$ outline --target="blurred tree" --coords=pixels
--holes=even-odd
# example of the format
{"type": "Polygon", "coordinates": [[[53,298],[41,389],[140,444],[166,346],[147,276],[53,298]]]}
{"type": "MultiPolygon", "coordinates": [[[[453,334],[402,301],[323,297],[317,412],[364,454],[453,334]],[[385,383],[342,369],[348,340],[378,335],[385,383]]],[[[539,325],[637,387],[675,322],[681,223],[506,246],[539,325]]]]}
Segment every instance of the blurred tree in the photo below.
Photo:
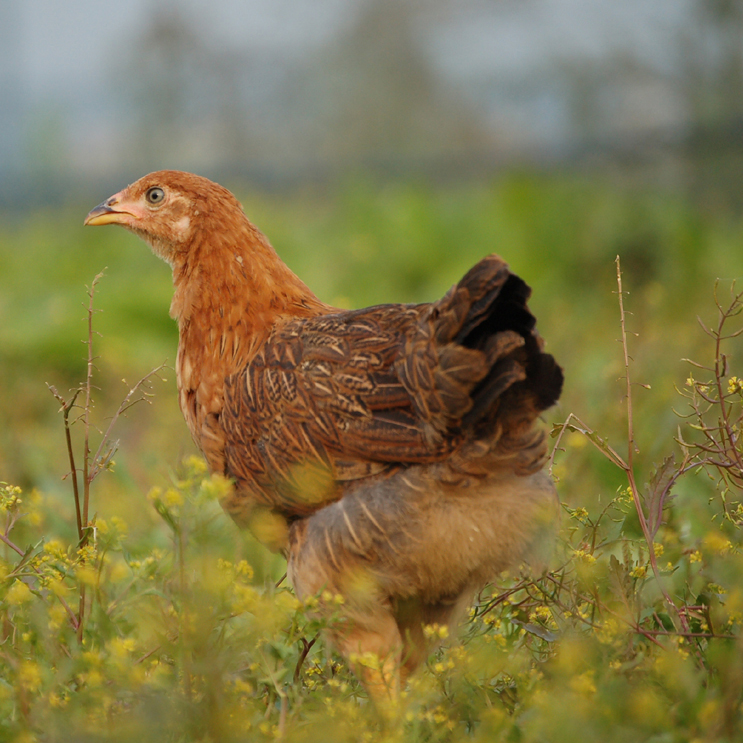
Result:
{"type": "MultiPolygon", "coordinates": [[[[219,178],[234,175],[304,178],[373,162],[399,173],[420,168],[490,174],[493,162],[540,165],[590,160],[591,165],[629,168],[671,184],[691,182],[698,189],[713,181],[733,199],[743,199],[738,184],[743,158],[743,0],[690,0],[686,3],[596,0],[531,0],[524,2],[481,0],[317,0],[311,14],[293,13],[291,1],[233,6],[227,28],[223,8],[169,0],[139,9],[135,37],[121,36],[122,56],[116,48],[98,84],[92,74],[83,96],[73,83],[29,68],[23,30],[32,24],[36,6],[0,3],[0,202],[30,205],[27,186],[39,173],[44,157],[57,158],[60,178],[127,169],[132,176],[157,167],[192,168],[219,178]]],[[[46,189],[42,202],[59,189],[46,189]]]]}
{"type": "Polygon", "coordinates": [[[320,150],[335,161],[398,157],[449,157],[493,145],[493,134],[487,130],[482,116],[454,89],[446,85],[434,67],[432,52],[425,47],[422,21],[431,10],[431,5],[412,0],[376,0],[362,5],[356,25],[331,48],[320,53],[312,74],[313,93],[323,103],[320,115],[324,122],[319,144],[320,150]]]}
{"type": "Polygon", "coordinates": [[[0,99],[1,103],[0,112],[0,171],[19,171],[22,162],[20,157],[22,132],[21,120],[18,113],[22,108],[23,91],[17,83],[21,65],[21,49],[20,36],[14,31],[18,26],[19,8],[12,3],[0,3],[0,99]]]}
{"type": "Polygon", "coordinates": [[[697,0],[689,19],[688,28],[682,38],[682,55],[689,102],[695,123],[704,127],[726,124],[743,116],[743,2],[739,0],[697,0]]]}
{"type": "Polygon", "coordinates": [[[150,168],[175,162],[197,168],[202,163],[223,170],[243,170],[269,163],[274,170],[306,169],[319,163],[335,168],[372,159],[445,157],[491,146],[493,138],[480,116],[456,91],[444,85],[421,41],[420,20],[431,7],[414,0],[378,0],[360,5],[357,22],[313,56],[296,55],[287,50],[275,58],[243,48],[225,48],[204,24],[198,24],[175,4],[156,9],[133,48],[129,79],[137,119],[137,150],[139,159],[150,168]]]}
{"type": "Polygon", "coordinates": [[[246,125],[247,116],[240,93],[240,80],[251,70],[248,55],[225,49],[211,36],[209,28],[190,19],[186,12],[173,4],[153,11],[149,24],[133,46],[131,61],[131,91],[139,121],[136,134],[138,157],[150,167],[160,167],[156,164],[188,163],[191,168],[205,163],[223,165],[246,158],[256,146],[250,137],[251,128],[246,125]]]}
{"type": "Polygon", "coordinates": [[[682,85],[688,105],[691,126],[688,141],[690,184],[698,198],[717,207],[725,201],[738,211],[743,210],[743,196],[739,187],[743,161],[743,15],[743,0],[695,0],[687,27],[681,35],[680,44],[683,68],[682,85]]]}

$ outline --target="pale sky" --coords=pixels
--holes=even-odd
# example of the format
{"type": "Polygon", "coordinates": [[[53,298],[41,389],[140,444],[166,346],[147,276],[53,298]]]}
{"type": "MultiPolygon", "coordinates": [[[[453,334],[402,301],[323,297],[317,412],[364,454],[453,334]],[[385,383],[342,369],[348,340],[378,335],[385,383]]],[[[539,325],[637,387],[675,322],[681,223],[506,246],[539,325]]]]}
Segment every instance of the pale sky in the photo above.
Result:
{"type": "MultiPolygon", "coordinates": [[[[552,81],[556,69],[567,62],[585,70],[613,59],[634,59],[672,82],[680,67],[680,30],[688,23],[694,0],[409,0],[416,9],[416,42],[443,80],[461,90],[494,124],[555,143],[570,136],[570,123],[558,84],[552,81]]],[[[166,1],[134,0],[106,3],[97,0],[1,0],[0,5],[0,179],[11,164],[17,170],[22,164],[27,129],[47,117],[62,117],[82,163],[88,141],[93,148],[97,139],[131,117],[131,99],[122,93],[122,83],[129,74],[134,42],[154,12],[169,7],[166,1]]],[[[389,0],[181,0],[169,4],[186,13],[213,47],[266,61],[257,74],[265,76],[269,91],[272,60],[283,60],[301,70],[303,60],[353,26],[369,2],[396,2],[389,0]]],[[[658,102],[661,124],[683,116],[677,100],[648,91],[658,102]]]]}

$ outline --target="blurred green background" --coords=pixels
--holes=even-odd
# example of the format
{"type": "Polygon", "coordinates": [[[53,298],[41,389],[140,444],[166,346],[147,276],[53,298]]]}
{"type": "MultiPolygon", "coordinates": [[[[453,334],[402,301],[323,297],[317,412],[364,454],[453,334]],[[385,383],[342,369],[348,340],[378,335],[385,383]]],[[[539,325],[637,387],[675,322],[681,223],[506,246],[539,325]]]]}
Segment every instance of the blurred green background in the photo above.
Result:
{"type": "MultiPolygon", "coordinates": [[[[283,259],[323,300],[349,308],[378,303],[431,301],[442,295],[476,261],[489,252],[499,252],[534,289],[531,304],[548,348],[565,368],[566,384],[560,404],[545,416],[556,424],[573,412],[619,447],[625,438],[625,404],[615,258],[621,257],[635,384],[634,399],[640,466],[646,470],[675,448],[673,440],[685,402],[677,393],[692,370],[685,358],[711,364],[713,348],[697,321],[715,322],[714,286],[724,300],[734,278],[743,274],[743,224],[736,209],[721,198],[710,207],[678,191],[623,182],[600,174],[527,172],[522,169],[483,181],[434,185],[415,179],[390,182],[350,179],[338,185],[298,189],[278,195],[244,189],[238,191],[249,216],[267,234],[283,259]]],[[[132,383],[161,363],[174,364],[178,330],[167,314],[172,290],[169,269],[137,239],[119,228],[82,228],[82,217],[107,194],[95,193],[90,202],[30,212],[0,232],[0,271],[5,283],[0,306],[0,371],[3,382],[0,397],[0,472],[3,480],[59,494],[69,506],[62,418],[46,384],[53,384],[64,394],[85,378],[87,284],[105,268],[95,301],[96,423],[103,428],[132,383]]],[[[118,425],[115,476],[98,480],[97,508],[116,511],[125,492],[144,508],[140,495],[163,478],[182,456],[195,450],[177,408],[174,374],[166,369],[163,381],[155,381],[151,404],[137,404],[118,425]]],[[[595,504],[613,494],[621,478],[605,460],[587,450],[557,458],[571,471],[571,483],[560,496],[574,507],[595,504]]],[[[729,374],[735,373],[740,360],[732,354],[729,374]]]]}
{"type": "MultiPolygon", "coordinates": [[[[652,389],[636,388],[638,433],[645,468],[674,445],[676,391],[689,372],[682,358],[712,359],[695,317],[713,318],[715,281],[741,277],[743,138],[743,1],[694,0],[686,4],[599,0],[539,0],[525,4],[474,0],[314,0],[309,2],[125,3],[108,6],[103,19],[94,0],[75,0],[62,7],[50,0],[1,5],[0,9],[0,479],[65,493],[62,424],[46,383],[66,391],[84,379],[86,286],[105,267],[96,302],[97,414],[102,427],[130,385],[157,364],[175,360],[176,330],[167,313],[171,294],[169,270],[131,236],[117,229],[82,229],[88,209],[148,171],[167,167],[195,171],[230,187],[291,268],[324,300],[343,306],[435,300],[484,254],[499,252],[534,289],[532,304],[548,346],[566,369],[566,391],[550,422],[574,413],[611,438],[622,436],[624,405],[614,258],[621,256],[628,295],[634,380],[652,389]]],[[[141,492],[193,448],[176,407],[173,373],[154,387],[153,404],[136,406],[120,424],[115,491],[141,492]]],[[[568,463],[582,479],[562,497],[581,504],[615,489],[605,463],[583,451],[568,463]]]]}
{"type": "MultiPolygon", "coordinates": [[[[69,739],[71,730],[88,730],[89,740],[174,739],[218,739],[227,725],[243,741],[248,720],[268,740],[278,736],[289,696],[290,740],[376,740],[364,694],[319,641],[305,661],[308,640],[318,629],[285,588],[274,588],[285,564],[238,531],[207,497],[201,460],[178,464],[196,450],[178,409],[174,372],[167,367],[152,384],[153,396],[131,408],[115,425],[115,465],[92,483],[93,553],[79,553],[62,416],[47,384],[67,398],[86,377],[88,288],[99,273],[94,314],[93,448],[131,386],[153,369],[175,361],[178,329],[169,317],[171,272],[143,243],[119,228],[83,228],[89,209],[146,172],[168,167],[198,172],[231,188],[289,266],[324,300],[340,307],[436,300],[486,253],[498,252],[533,289],[531,304],[546,345],[566,371],[563,397],[544,417],[547,429],[574,414],[627,456],[627,405],[615,259],[621,259],[631,369],[637,482],[642,493],[656,464],[680,449],[674,438],[701,436],[688,425],[687,379],[708,380],[716,354],[699,321],[713,328],[743,268],[743,0],[529,0],[236,0],[106,4],[93,0],[0,2],[0,481],[22,486],[21,502],[0,486],[5,528],[24,555],[3,547],[0,728],[17,741],[69,739]],[[80,642],[55,596],[86,596],[91,611],[80,642]],[[190,696],[191,676],[204,695],[190,696]]],[[[484,591],[457,643],[435,655],[413,685],[407,739],[438,740],[739,740],[743,665],[739,480],[691,471],[679,480],[655,546],[663,579],[653,577],[624,474],[576,432],[562,438],[554,469],[564,514],[551,574],[508,595],[508,580],[484,591]],[[673,612],[686,616],[697,637],[669,633],[673,612]]],[[[743,377],[743,336],[726,342],[723,381],[743,377]]],[[[721,390],[739,423],[741,386],[721,390]]],[[[71,429],[79,466],[84,425],[78,420],[71,429]]]]}

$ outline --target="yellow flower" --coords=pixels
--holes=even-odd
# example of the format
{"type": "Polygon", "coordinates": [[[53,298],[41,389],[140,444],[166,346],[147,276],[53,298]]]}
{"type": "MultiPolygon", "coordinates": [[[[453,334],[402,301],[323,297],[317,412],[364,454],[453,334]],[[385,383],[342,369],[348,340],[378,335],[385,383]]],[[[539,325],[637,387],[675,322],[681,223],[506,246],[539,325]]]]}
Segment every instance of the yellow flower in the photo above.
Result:
{"type": "Polygon", "coordinates": [[[247,611],[252,611],[256,606],[259,600],[258,594],[253,587],[240,583],[236,583],[233,588],[234,598],[232,605],[233,611],[240,613],[247,611]]]}
{"type": "Polygon", "coordinates": [[[288,612],[295,612],[302,606],[301,602],[292,594],[287,591],[282,591],[277,594],[274,599],[274,604],[278,607],[288,612]]]}
{"type": "Polygon", "coordinates": [[[60,708],[64,707],[67,703],[67,699],[53,692],[49,694],[48,698],[50,706],[54,708],[60,708]]]}
{"type": "Polygon", "coordinates": [[[20,666],[18,673],[18,679],[21,685],[27,690],[33,693],[38,692],[42,684],[42,677],[39,665],[32,661],[24,661],[20,666]]]}
{"type": "Polygon", "coordinates": [[[48,624],[49,629],[53,631],[58,630],[63,624],[67,617],[67,612],[63,605],[56,603],[48,608],[48,615],[49,619],[48,624]]]}
{"type": "Polygon", "coordinates": [[[87,685],[91,688],[100,687],[104,683],[104,678],[100,671],[94,669],[87,673],[82,675],[87,685]]]}
{"type": "Polygon", "coordinates": [[[236,679],[234,682],[234,688],[237,693],[247,695],[251,695],[255,692],[253,686],[249,683],[241,679],[236,679]]]}
{"type": "Polygon", "coordinates": [[[437,637],[441,639],[446,639],[449,635],[449,631],[447,625],[431,624],[429,625],[425,625],[423,629],[425,637],[430,638],[437,637]]]}
{"type": "Polygon", "coordinates": [[[596,693],[596,686],[593,679],[594,671],[588,671],[577,676],[573,676],[570,680],[570,687],[574,692],[585,695],[590,695],[596,693]]]}
{"type": "Polygon", "coordinates": [[[164,504],[169,507],[180,506],[183,504],[183,495],[177,490],[173,488],[169,488],[165,493],[163,499],[164,504]]]}
{"type": "Polygon", "coordinates": [[[353,664],[357,663],[368,668],[376,670],[380,669],[380,662],[379,657],[377,654],[370,652],[366,652],[362,654],[354,653],[349,654],[349,661],[353,664]]]}
{"type": "Polygon", "coordinates": [[[66,550],[63,545],[59,540],[49,540],[44,546],[44,552],[58,559],[63,560],[67,557],[66,550]]]}
{"type": "Polygon", "coordinates": [[[581,560],[591,564],[596,562],[596,558],[591,554],[581,549],[577,549],[579,550],[574,550],[574,555],[581,560]]]}
{"type": "Polygon", "coordinates": [[[252,580],[254,573],[253,569],[249,563],[245,560],[241,560],[235,567],[235,571],[236,575],[241,575],[247,580],[252,580]]]}
{"type": "Polygon", "coordinates": [[[97,578],[96,572],[92,567],[86,566],[79,566],[75,572],[76,577],[80,583],[90,586],[95,586],[97,578]]]}
{"type": "Polygon", "coordinates": [[[303,603],[304,608],[310,610],[317,608],[319,602],[316,596],[308,596],[303,603]]]}
{"type": "Polygon", "coordinates": [[[571,517],[582,523],[586,522],[588,518],[588,513],[586,509],[581,507],[581,508],[576,509],[571,512],[571,517]]]}
{"type": "Polygon", "coordinates": [[[48,587],[54,595],[63,598],[68,594],[68,588],[62,580],[55,580],[50,582],[48,587]]]}
{"type": "Polygon", "coordinates": [[[203,458],[195,455],[191,455],[184,460],[184,464],[196,475],[201,475],[207,473],[207,465],[203,458]]]}
{"type": "Polygon", "coordinates": [[[207,501],[215,500],[220,501],[232,492],[232,481],[224,476],[217,474],[213,475],[201,481],[199,494],[201,498],[207,501]]]}
{"type": "Polygon", "coordinates": [[[26,583],[19,579],[16,579],[6,595],[6,600],[8,604],[15,605],[20,605],[28,602],[33,599],[33,594],[26,583]]]}
{"type": "Polygon", "coordinates": [[[120,638],[116,637],[107,644],[111,654],[114,658],[123,659],[129,656],[134,650],[136,646],[136,641],[132,638],[120,638]]]}
{"type": "Polygon", "coordinates": [[[609,618],[600,625],[597,635],[598,640],[603,644],[608,645],[612,643],[619,633],[620,628],[618,623],[614,618],[609,618]]]}
{"type": "Polygon", "coordinates": [[[15,509],[22,501],[20,497],[22,492],[20,488],[16,486],[8,485],[6,483],[0,482],[0,511],[7,511],[15,509]]]}
{"type": "Polygon", "coordinates": [[[703,541],[704,547],[711,552],[718,554],[724,554],[728,552],[732,549],[732,543],[723,534],[718,531],[711,531],[706,534],[703,541]]]}
{"type": "Polygon", "coordinates": [[[120,534],[124,536],[128,533],[128,525],[125,520],[117,516],[113,516],[111,519],[111,524],[114,529],[120,534]]]}

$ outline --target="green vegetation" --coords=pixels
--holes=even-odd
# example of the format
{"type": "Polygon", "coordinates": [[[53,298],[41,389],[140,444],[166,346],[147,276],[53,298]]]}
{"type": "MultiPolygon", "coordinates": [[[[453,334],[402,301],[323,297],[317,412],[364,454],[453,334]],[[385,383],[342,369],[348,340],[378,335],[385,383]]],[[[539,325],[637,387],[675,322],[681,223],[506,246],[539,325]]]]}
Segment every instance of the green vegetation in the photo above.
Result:
{"type": "MultiPolygon", "coordinates": [[[[743,735],[743,535],[741,417],[743,413],[743,343],[734,335],[743,325],[732,279],[743,274],[743,221],[720,205],[702,207],[679,195],[576,177],[519,175],[485,185],[349,184],[331,194],[309,191],[288,197],[245,194],[245,208],[291,267],[325,300],[344,306],[437,298],[483,254],[498,251],[531,286],[540,330],[567,373],[563,401],[546,417],[556,443],[554,467],[565,515],[551,571],[536,580],[513,574],[482,593],[458,639],[433,654],[402,700],[397,722],[382,725],[355,679],[316,637],[321,628],[281,580],[283,563],[233,527],[216,503],[226,484],[208,476],[176,408],[174,373],[161,369],[132,395],[148,400],[126,411],[94,459],[105,429],[136,381],[174,357],[178,334],[167,316],[171,281],[166,267],[124,230],[81,228],[89,204],[64,212],[36,213],[0,230],[0,380],[0,535],[0,741],[229,741],[236,740],[339,741],[738,741],[743,735]],[[88,432],[90,440],[88,521],[83,477],[77,483],[80,524],[73,492],[61,404],[87,375],[87,284],[106,266],[95,297],[94,373],[88,432]],[[625,323],[620,322],[615,256],[621,256],[625,323]],[[629,427],[625,348],[629,354],[632,423],[629,427]]],[[[72,452],[80,469],[85,459],[85,386],[69,416],[72,452]]]]}

